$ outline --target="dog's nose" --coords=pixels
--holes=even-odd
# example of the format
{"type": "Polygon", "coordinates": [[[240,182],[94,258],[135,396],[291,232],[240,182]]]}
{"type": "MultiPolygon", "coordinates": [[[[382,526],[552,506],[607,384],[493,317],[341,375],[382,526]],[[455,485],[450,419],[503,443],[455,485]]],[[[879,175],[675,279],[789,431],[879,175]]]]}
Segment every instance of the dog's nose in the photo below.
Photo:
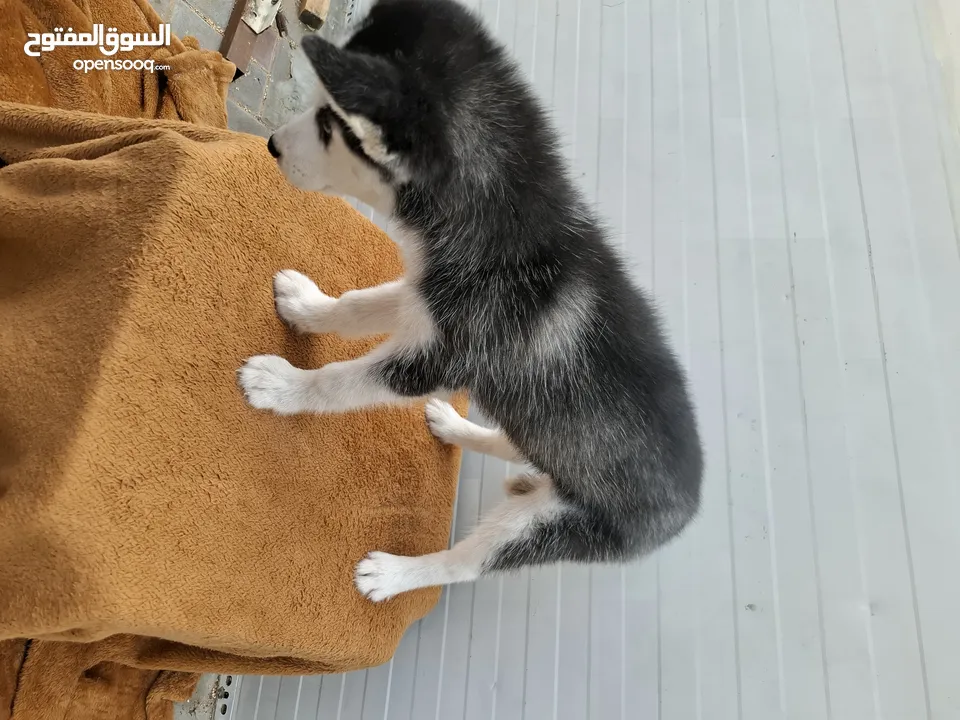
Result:
{"type": "Polygon", "coordinates": [[[280,158],[280,153],[275,144],[272,134],[268,140],[267,147],[270,154],[275,158],[280,158]]]}

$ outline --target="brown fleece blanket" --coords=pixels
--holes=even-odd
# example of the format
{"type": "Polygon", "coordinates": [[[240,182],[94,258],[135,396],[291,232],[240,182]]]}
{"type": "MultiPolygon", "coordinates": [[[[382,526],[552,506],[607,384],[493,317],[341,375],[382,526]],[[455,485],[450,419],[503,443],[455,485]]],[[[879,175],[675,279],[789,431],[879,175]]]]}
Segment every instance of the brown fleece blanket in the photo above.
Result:
{"type": "Polygon", "coordinates": [[[236,68],[215,51],[200,50],[195,38],[172,38],[167,47],[139,47],[111,56],[115,60],[153,60],[155,64],[167,66],[166,70],[93,70],[86,72],[74,68],[75,61],[108,59],[97,47],[58,47],[37,57],[28,56],[24,49],[29,34],[49,32],[58,27],[81,33],[91,32],[92,26],[98,23],[129,33],[154,33],[162,22],[146,0],[0,0],[0,99],[35,105],[87,111],[129,117],[177,119],[215,127],[226,127],[225,99],[236,68]]]}
{"type": "Polygon", "coordinates": [[[235,369],[251,354],[275,352],[306,368],[360,355],[375,342],[293,336],[274,316],[270,276],[283,267],[303,269],[332,294],[393,279],[402,269],[390,239],[340,200],[298,192],[283,180],[260,138],[176,122],[105,117],[0,102],[0,210],[0,642],[0,681],[0,718],[12,703],[14,718],[169,718],[172,700],[188,696],[198,671],[285,673],[337,672],[386,662],[406,628],[435,605],[438,590],[411,593],[379,606],[369,603],[352,587],[352,567],[371,548],[412,555],[442,549],[447,542],[459,455],[431,438],[420,407],[320,417],[278,417],[250,410],[235,384],[235,369]]]}

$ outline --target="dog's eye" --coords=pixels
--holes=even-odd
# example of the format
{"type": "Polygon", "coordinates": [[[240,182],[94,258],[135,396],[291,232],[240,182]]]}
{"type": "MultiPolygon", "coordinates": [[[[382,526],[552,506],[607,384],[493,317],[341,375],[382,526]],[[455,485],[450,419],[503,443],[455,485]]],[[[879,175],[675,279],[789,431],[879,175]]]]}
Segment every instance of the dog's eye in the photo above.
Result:
{"type": "Polygon", "coordinates": [[[327,108],[323,108],[317,111],[316,119],[320,140],[325,146],[329,145],[332,135],[332,124],[331,111],[327,108]]]}

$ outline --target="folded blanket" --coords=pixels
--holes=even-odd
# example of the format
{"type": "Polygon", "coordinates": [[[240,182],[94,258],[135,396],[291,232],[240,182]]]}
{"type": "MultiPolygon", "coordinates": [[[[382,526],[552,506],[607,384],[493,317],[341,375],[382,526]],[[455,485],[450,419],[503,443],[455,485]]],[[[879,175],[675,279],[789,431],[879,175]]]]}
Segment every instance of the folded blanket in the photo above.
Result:
{"type": "Polygon", "coordinates": [[[305,368],[360,355],[376,342],[293,336],[275,317],[269,281],[278,268],[301,268],[331,294],[388,281],[402,271],[390,240],[342,201],[297,191],[282,179],[260,138],[177,122],[133,120],[0,102],[0,214],[0,718],[14,693],[13,718],[165,717],[201,671],[276,673],[339,672],[387,661],[406,628],[436,604],[436,589],[408,594],[380,606],[367,602],[352,586],[352,567],[371,548],[409,555],[437,551],[447,544],[459,455],[431,438],[419,407],[323,417],[278,417],[250,410],[235,384],[235,370],[250,354],[274,352],[305,368]]]}
{"type": "Polygon", "coordinates": [[[139,46],[107,57],[96,47],[73,46],[59,47],[33,58],[24,51],[29,34],[50,32],[57,28],[69,28],[78,33],[89,33],[95,23],[117,28],[122,33],[155,33],[161,20],[146,0],[0,0],[0,100],[131,117],[178,119],[215,127],[226,127],[226,95],[236,67],[215,51],[200,50],[195,38],[171,38],[169,45],[160,47],[139,46]],[[165,66],[165,70],[75,69],[74,62],[107,59],[125,61],[154,60],[154,67],[165,66]]]}

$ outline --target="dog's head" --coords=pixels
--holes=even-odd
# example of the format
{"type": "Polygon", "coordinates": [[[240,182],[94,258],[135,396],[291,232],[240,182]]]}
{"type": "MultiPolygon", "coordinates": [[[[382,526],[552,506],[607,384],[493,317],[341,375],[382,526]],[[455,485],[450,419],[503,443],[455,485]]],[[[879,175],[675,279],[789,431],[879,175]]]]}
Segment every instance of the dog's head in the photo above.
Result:
{"type": "Polygon", "coordinates": [[[399,187],[410,182],[442,187],[451,173],[479,165],[475,157],[489,153],[491,135],[504,127],[503,110],[496,107],[502,94],[488,82],[489,68],[503,64],[502,55],[474,16],[453,0],[380,0],[354,35],[342,47],[315,36],[303,37],[302,49],[320,79],[319,98],[309,110],[275,131],[268,146],[288,180],[298,188],[356,197],[378,209],[391,209],[399,187]]]}
{"type": "Polygon", "coordinates": [[[278,129],[269,140],[268,146],[288,180],[298,188],[355,197],[377,208],[391,205],[395,188],[413,177],[431,172],[431,153],[443,139],[430,129],[437,127],[436,112],[408,64],[336,45],[314,35],[303,38],[302,48],[320,79],[319,98],[310,109],[278,129]]]}

